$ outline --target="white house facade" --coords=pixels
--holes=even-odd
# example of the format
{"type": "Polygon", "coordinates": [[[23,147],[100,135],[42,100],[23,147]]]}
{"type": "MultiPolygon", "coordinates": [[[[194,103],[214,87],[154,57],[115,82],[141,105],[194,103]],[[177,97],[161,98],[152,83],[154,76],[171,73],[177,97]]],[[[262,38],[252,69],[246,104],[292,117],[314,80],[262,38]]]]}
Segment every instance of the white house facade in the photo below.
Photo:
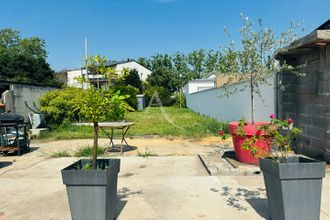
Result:
{"type": "Polygon", "coordinates": [[[115,65],[113,65],[114,70],[118,72],[119,73],[121,73],[124,68],[131,69],[135,69],[138,71],[141,81],[146,81],[147,77],[153,72],[150,70],[138,63],[134,60],[130,60],[128,61],[119,62],[115,65]]]}
{"type": "Polygon", "coordinates": [[[216,80],[215,75],[212,75],[205,79],[200,79],[192,80],[187,83],[185,87],[185,93],[188,94],[189,94],[205,90],[211,89],[216,87],[216,80]]]}
{"type": "MultiPolygon", "coordinates": [[[[104,80],[101,75],[91,75],[87,74],[87,71],[83,68],[78,69],[66,70],[55,73],[55,77],[60,80],[66,83],[68,86],[77,87],[81,88],[82,86],[78,79],[79,77],[86,76],[92,82],[96,82],[97,81],[102,83],[104,80]]],[[[110,62],[105,66],[111,67],[115,70],[119,77],[122,74],[124,69],[130,69],[128,70],[136,69],[138,72],[141,81],[145,81],[147,78],[152,72],[152,71],[146,68],[134,60],[127,59],[129,60],[124,61],[114,62],[110,62]]],[[[83,86],[83,88],[88,88],[90,84],[86,83],[83,86]]]]}

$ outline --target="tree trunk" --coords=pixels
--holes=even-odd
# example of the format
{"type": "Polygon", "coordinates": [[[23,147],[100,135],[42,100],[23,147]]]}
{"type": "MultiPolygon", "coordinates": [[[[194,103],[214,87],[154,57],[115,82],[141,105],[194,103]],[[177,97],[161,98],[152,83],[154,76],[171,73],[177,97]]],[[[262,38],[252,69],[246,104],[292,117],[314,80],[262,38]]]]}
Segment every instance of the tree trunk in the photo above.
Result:
{"type": "Polygon", "coordinates": [[[93,138],[94,136],[93,151],[92,166],[92,167],[95,171],[97,167],[97,156],[98,140],[98,123],[96,122],[94,122],[94,134],[93,138]]]}
{"type": "Polygon", "coordinates": [[[254,89],[253,78],[253,74],[251,73],[250,83],[251,95],[250,93],[251,97],[251,123],[254,124],[255,120],[255,105],[254,100],[255,102],[254,97],[254,89]]]}

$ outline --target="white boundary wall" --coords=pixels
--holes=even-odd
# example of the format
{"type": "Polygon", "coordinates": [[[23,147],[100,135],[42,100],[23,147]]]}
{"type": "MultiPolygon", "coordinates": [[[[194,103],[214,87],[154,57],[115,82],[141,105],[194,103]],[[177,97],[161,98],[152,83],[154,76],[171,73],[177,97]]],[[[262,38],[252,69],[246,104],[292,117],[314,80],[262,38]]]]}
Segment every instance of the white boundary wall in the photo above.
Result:
{"type": "MultiPolygon", "coordinates": [[[[224,95],[224,89],[220,87],[221,88],[216,88],[197,92],[189,94],[186,93],[187,107],[193,111],[216,119],[222,121],[234,121],[239,119],[242,117],[249,121],[251,120],[250,99],[250,91],[248,87],[246,90],[239,92],[233,94],[228,97],[224,95]]],[[[272,76],[269,80],[270,86],[265,85],[260,87],[264,101],[256,95],[255,103],[256,121],[269,121],[269,115],[275,113],[275,104],[276,100],[275,95],[276,94],[275,87],[274,79],[272,76]]],[[[248,82],[244,82],[231,85],[239,89],[244,87],[248,82]]]]}

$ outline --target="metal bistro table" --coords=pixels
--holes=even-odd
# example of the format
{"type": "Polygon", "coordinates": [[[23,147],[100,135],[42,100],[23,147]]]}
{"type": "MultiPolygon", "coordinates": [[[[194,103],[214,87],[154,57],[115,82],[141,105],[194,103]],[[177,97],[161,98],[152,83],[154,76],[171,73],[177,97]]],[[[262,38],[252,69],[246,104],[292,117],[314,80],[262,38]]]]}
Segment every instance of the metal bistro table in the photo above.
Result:
{"type": "Polygon", "coordinates": [[[134,125],[136,123],[128,122],[101,122],[97,124],[99,125],[99,127],[103,132],[109,136],[110,142],[109,144],[112,149],[115,149],[115,145],[113,141],[113,130],[115,129],[119,129],[122,131],[121,144],[121,148],[120,150],[122,154],[123,152],[123,142],[125,142],[128,147],[129,145],[125,139],[125,136],[130,127],[134,125]],[[104,130],[108,129],[112,130],[111,131],[110,135],[104,130]]]}

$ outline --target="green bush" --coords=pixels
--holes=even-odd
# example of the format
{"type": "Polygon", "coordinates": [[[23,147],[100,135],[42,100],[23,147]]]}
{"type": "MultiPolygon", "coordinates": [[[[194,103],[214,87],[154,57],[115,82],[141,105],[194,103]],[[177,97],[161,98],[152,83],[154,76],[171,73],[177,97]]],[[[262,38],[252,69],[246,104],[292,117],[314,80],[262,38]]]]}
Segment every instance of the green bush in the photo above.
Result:
{"type": "Polygon", "coordinates": [[[150,105],[148,104],[155,105],[159,105],[159,102],[161,102],[163,106],[169,106],[173,105],[174,101],[171,97],[171,92],[162,87],[156,86],[148,86],[145,91],[145,98],[146,106],[150,105]],[[153,103],[150,103],[151,102],[153,103]]]}
{"type": "MultiPolygon", "coordinates": [[[[121,100],[128,100],[134,103],[134,98],[129,99],[130,95],[124,95],[130,93],[134,95],[137,89],[131,86],[127,86],[117,90],[113,89],[109,91],[104,89],[97,91],[94,89],[85,90],[78,88],[68,87],[51,91],[40,98],[41,111],[45,113],[46,119],[50,124],[59,125],[68,124],[72,122],[91,120],[90,115],[95,113],[96,109],[102,108],[105,111],[100,113],[104,120],[114,121],[123,119],[126,109],[135,110],[125,105],[128,105],[121,100]],[[96,106],[93,113],[86,107],[96,103],[98,105],[96,106]]],[[[136,94],[135,96],[135,106],[136,104],[136,94]]]]}
{"type": "Polygon", "coordinates": [[[62,89],[57,89],[49,92],[40,98],[40,106],[41,104],[40,110],[45,113],[46,119],[49,123],[58,125],[64,122],[79,121],[79,111],[74,111],[77,107],[75,100],[78,97],[84,97],[86,91],[79,88],[70,87],[66,87],[62,89]]]}
{"type": "Polygon", "coordinates": [[[130,85],[115,85],[112,89],[114,93],[119,90],[121,95],[127,95],[127,98],[125,100],[132,108],[137,109],[137,99],[136,95],[139,94],[139,89],[134,87],[130,85]]]}
{"type": "Polygon", "coordinates": [[[142,83],[139,76],[139,72],[135,69],[130,69],[129,72],[122,74],[117,80],[115,84],[115,85],[120,86],[130,86],[134,87],[138,89],[138,93],[136,94],[139,94],[143,92],[143,88],[142,83]]]}
{"type": "Polygon", "coordinates": [[[135,110],[124,101],[130,96],[126,95],[121,95],[120,91],[110,91],[102,88],[100,89],[91,88],[85,91],[84,96],[78,96],[75,100],[76,109],[85,121],[93,122],[93,123],[97,122],[108,121],[114,121],[123,120],[124,116],[127,111],[133,111],[135,110]]]}

